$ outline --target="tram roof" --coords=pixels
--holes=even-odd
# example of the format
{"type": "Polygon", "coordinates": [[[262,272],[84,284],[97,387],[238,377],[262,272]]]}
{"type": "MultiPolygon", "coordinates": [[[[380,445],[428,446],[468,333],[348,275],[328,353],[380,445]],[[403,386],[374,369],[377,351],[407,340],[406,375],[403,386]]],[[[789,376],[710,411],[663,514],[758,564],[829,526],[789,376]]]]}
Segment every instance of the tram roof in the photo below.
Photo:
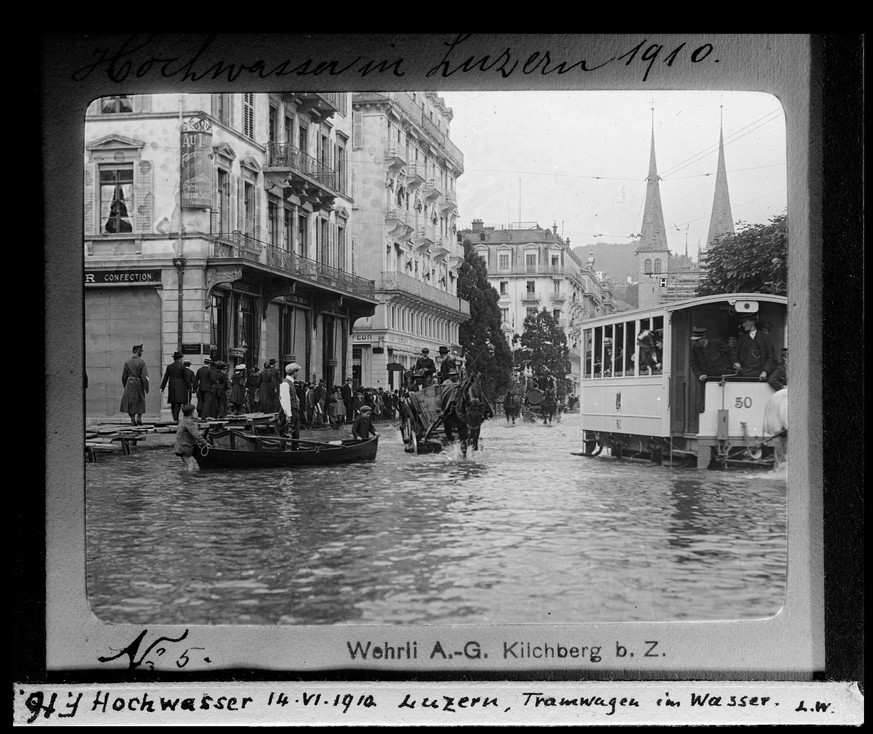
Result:
{"type": "Polygon", "coordinates": [[[787,297],[774,294],[754,293],[732,293],[701,296],[680,301],[670,302],[654,307],[617,312],[604,316],[587,319],[582,322],[582,328],[586,328],[592,325],[626,321],[630,319],[646,318],[714,303],[734,303],[738,301],[754,301],[787,304],[787,297]]]}

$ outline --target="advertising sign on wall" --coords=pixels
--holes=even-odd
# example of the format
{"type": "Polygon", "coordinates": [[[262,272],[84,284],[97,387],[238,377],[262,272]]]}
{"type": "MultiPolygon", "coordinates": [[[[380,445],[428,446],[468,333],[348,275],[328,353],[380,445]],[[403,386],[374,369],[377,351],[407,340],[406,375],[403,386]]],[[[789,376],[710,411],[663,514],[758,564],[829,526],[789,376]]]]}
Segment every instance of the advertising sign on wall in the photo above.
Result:
{"type": "Polygon", "coordinates": [[[181,134],[181,191],[182,207],[195,208],[212,208],[212,137],[211,122],[200,116],[183,122],[181,134]]]}

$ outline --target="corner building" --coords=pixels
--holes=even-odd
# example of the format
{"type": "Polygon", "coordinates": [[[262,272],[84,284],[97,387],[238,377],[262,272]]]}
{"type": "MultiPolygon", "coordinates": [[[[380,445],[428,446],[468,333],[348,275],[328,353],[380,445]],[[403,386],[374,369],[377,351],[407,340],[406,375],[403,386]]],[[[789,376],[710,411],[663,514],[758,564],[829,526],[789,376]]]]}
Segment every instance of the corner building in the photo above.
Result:
{"type": "Polygon", "coordinates": [[[307,378],[337,384],[351,371],[351,329],[357,318],[373,315],[377,303],[373,280],[356,274],[348,225],[353,210],[348,157],[351,122],[351,94],[291,92],[276,94],[209,94],[120,96],[99,98],[88,107],[85,122],[84,171],[84,235],[86,418],[93,420],[119,417],[122,367],[134,344],[142,343],[152,385],[146,401],[147,420],[168,419],[171,413],[159,388],[164,369],[179,349],[196,372],[206,357],[259,368],[272,357],[280,364],[299,361],[307,378]]]}
{"type": "Polygon", "coordinates": [[[447,345],[453,354],[459,353],[458,326],[470,317],[469,303],[457,296],[458,267],[463,261],[463,248],[456,239],[457,202],[455,182],[463,172],[463,155],[448,137],[453,114],[439,95],[428,92],[368,92],[353,94],[351,153],[349,157],[353,190],[351,229],[355,272],[374,282],[378,303],[372,316],[357,320],[352,335],[353,352],[352,367],[355,382],[369,387],[391,389],[399,387],[402,371],[411,368],[425,346],[438,364],[438,346],[447,345]]]}
{"type": "Polygon", "coordinates": [[[480,220],[473,220],[471,229],[462,229],[458,234],[459,241],[469,240],[486,267],[489,284],[498,291],[503,333],[511,347],[513,335],[523,333],[525,318],[547,308],[565,333],[570,350],[571,370],[570,378],[576,387],[581,373],[580,329],[583,319],[610,313],[615,309],[611,289],[601,273],[594,270],[593,260],[585,264],[570,248],[569,241],[558,236],[556,224],[550,229],[541,227],[535,222],[520,222],[507,225],[486,225],[480,220]]]}

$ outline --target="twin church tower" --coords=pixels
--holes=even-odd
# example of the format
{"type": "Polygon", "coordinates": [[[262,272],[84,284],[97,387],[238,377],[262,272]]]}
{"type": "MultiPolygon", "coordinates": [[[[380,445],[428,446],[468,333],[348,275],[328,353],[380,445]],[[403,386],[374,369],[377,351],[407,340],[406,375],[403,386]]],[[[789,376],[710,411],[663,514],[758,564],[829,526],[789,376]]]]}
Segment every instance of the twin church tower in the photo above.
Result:
{"type": "MultiPolygon", "coordinates": [[[[650,157],[645,204],[639,244],[636,250],[639,288],[639,309],[656,306],[663,301],[668,289],[668,284],[675,275],[669,271],[670,251],[667,241],[657,170],[653,119],[652,126],[650,157]]],[[[734,234],[734,229],[725,166],[723,129],[720,124],[718,159],[713,205],[706,245],[710,246],[715,239],[724,234],[734,234]]]]}

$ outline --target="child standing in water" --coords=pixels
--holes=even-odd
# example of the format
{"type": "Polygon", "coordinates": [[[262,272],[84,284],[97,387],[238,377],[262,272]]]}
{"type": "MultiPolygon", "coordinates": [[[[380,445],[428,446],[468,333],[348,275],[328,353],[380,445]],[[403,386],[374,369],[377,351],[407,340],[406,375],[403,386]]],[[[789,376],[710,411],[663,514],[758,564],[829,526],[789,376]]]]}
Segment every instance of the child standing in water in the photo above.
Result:
{"type": "Polygon", "coordinates": [[[195,408],[192,404],[186,404],[181,409],[182,415],[177,425],[176,438],[174,453],[181,458],[187,471],[192,472],[198,468],[193,455],[195,445],[199,447],[205,445],[206,441],[192,416],[195,408]]]}

